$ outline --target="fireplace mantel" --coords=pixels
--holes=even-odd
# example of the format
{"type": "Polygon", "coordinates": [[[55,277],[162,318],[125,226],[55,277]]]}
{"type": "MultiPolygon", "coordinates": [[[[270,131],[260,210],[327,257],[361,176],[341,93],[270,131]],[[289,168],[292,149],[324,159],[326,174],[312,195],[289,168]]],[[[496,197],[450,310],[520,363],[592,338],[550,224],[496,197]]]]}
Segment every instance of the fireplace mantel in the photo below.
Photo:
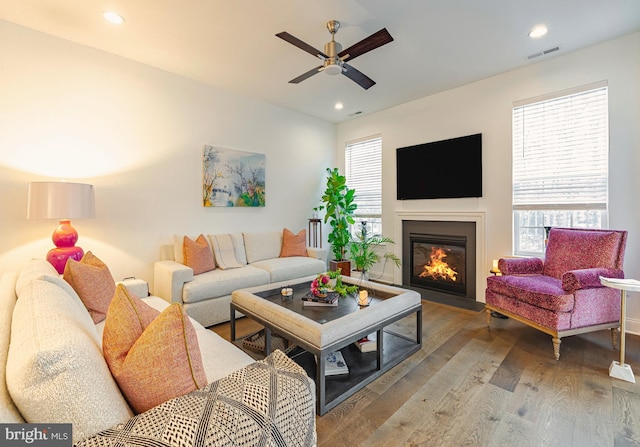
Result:
{"type": "MultiPolygon", "coordinates": [[[[402,241],[402,221],[448,221],[475,222],[476,234],[476,301],[484,302],[485,277],[487,276],[490,269],[486,259],[485,234],[485,211],[404,211],[395,211],[395,241],[402,241]]],[[[397,268],[394,274],[394,282],[397,284],[402,284],[402,272],[397,268]]],[[[397,256],[402,259],[402,243],[395,246],[397,256]]]]}

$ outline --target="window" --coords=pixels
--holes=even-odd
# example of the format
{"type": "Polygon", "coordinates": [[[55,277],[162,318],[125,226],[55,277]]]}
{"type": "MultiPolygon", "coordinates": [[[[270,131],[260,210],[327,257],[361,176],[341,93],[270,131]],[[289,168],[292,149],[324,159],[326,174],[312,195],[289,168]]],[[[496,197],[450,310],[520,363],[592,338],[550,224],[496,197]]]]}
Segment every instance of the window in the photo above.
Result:
{"type": "Polygon", "coordinates": [[[578,89],[514,104],[512,121],[513,141],[513,194],[514,252],[518,255],[538,255],[544,253],[545,227],[557,226],[587,228],[605,228],[608,224],[607,208],[608,190],[608,90],[605,82],[578,89]]]}
{"type": "Polygon", "coordinates": [[[358,205],[355,215],[356,225],[352,225],[352,232],[360,229],[360,222],[367,221],[370,232],[382,235],[382,144],[380,135],[347,143],[345,150],[345,172],[348,187],[357,191],[355,201],[358,205]]]}

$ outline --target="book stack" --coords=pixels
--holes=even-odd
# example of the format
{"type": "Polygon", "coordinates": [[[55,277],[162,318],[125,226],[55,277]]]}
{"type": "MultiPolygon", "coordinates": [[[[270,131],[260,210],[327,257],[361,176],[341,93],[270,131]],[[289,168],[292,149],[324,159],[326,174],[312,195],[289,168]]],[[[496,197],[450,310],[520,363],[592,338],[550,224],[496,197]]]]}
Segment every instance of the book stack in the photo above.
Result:
{"type": "Polygon", "coordinates": [[[348,374],[349,370],[347,365],[341,352],[340,351],[336,351],[330,353],[326,355],[325,360],[325,376],[331,376],[335,375],[348,374]]]}
{"type": "Polygon", "coordinates": [[[358,349],[362,352],[373,352],[377,350],[377,333],[373,333],[359,340],[354,343],[358,349]]]}
{"type": "Polygon", "coordinates": [[[302,297],[303,305],[306,306],[323,306],[338,307],[338,293],[329,292],[326,297],[318,297],[310,293],[307,294],[302,297]]]}

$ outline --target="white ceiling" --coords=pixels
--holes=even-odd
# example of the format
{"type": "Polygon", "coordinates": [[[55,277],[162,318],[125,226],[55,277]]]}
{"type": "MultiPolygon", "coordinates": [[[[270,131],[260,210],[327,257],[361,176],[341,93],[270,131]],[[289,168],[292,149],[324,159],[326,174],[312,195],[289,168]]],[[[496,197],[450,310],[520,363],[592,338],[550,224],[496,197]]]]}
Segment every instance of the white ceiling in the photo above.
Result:
{"type": "Polygon", "coordinates": [[[1,19],[140,62],[215,86],[295,110],[335,123],[351,119],[356,112],[367,114],[620,36],[640,30],[640,0],[263,0],[1,0],[0,8],[1,19]],[[378,83],[366,91],[344,76],[330,76],[320,73],[296,85],[287,81],[321,64],[319,60],[274,35],[284,30],[321,51],[330,37],[325,25],[331,18],[340,21],[341,27],[335,39],[346,48],[386,26],[395,41],[348,62],[378,83]],[[108,8],[126,17],[125,25],[116,26],[104,21],[100,13],[108,8]],[[534,41],[527,36],[528,30],[542,22],[550,29],[545,37],[534,41]],[[527,56],[558,45],[561,51],[529,60],[527,56]],[[345,108],[338,112],[333,106],[339,100],[345,108]]]}

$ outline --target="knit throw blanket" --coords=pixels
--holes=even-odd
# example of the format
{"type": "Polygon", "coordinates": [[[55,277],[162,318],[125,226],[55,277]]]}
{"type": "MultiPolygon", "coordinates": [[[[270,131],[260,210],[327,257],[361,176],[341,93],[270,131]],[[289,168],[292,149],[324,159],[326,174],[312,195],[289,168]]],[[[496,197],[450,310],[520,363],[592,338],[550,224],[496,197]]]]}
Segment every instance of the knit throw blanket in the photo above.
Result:
{"type": "Polygon", "coordinates": [[[317,444],[315,425],[315,397],[305,371],[280,351],[274,351],[269,357],[247,366],[199,390],[166,402],[132,418],[128,421],[78,442],[76,447],[141,446],[147,447],[236,446],[296,446],[313,446],[317,444]]]}

